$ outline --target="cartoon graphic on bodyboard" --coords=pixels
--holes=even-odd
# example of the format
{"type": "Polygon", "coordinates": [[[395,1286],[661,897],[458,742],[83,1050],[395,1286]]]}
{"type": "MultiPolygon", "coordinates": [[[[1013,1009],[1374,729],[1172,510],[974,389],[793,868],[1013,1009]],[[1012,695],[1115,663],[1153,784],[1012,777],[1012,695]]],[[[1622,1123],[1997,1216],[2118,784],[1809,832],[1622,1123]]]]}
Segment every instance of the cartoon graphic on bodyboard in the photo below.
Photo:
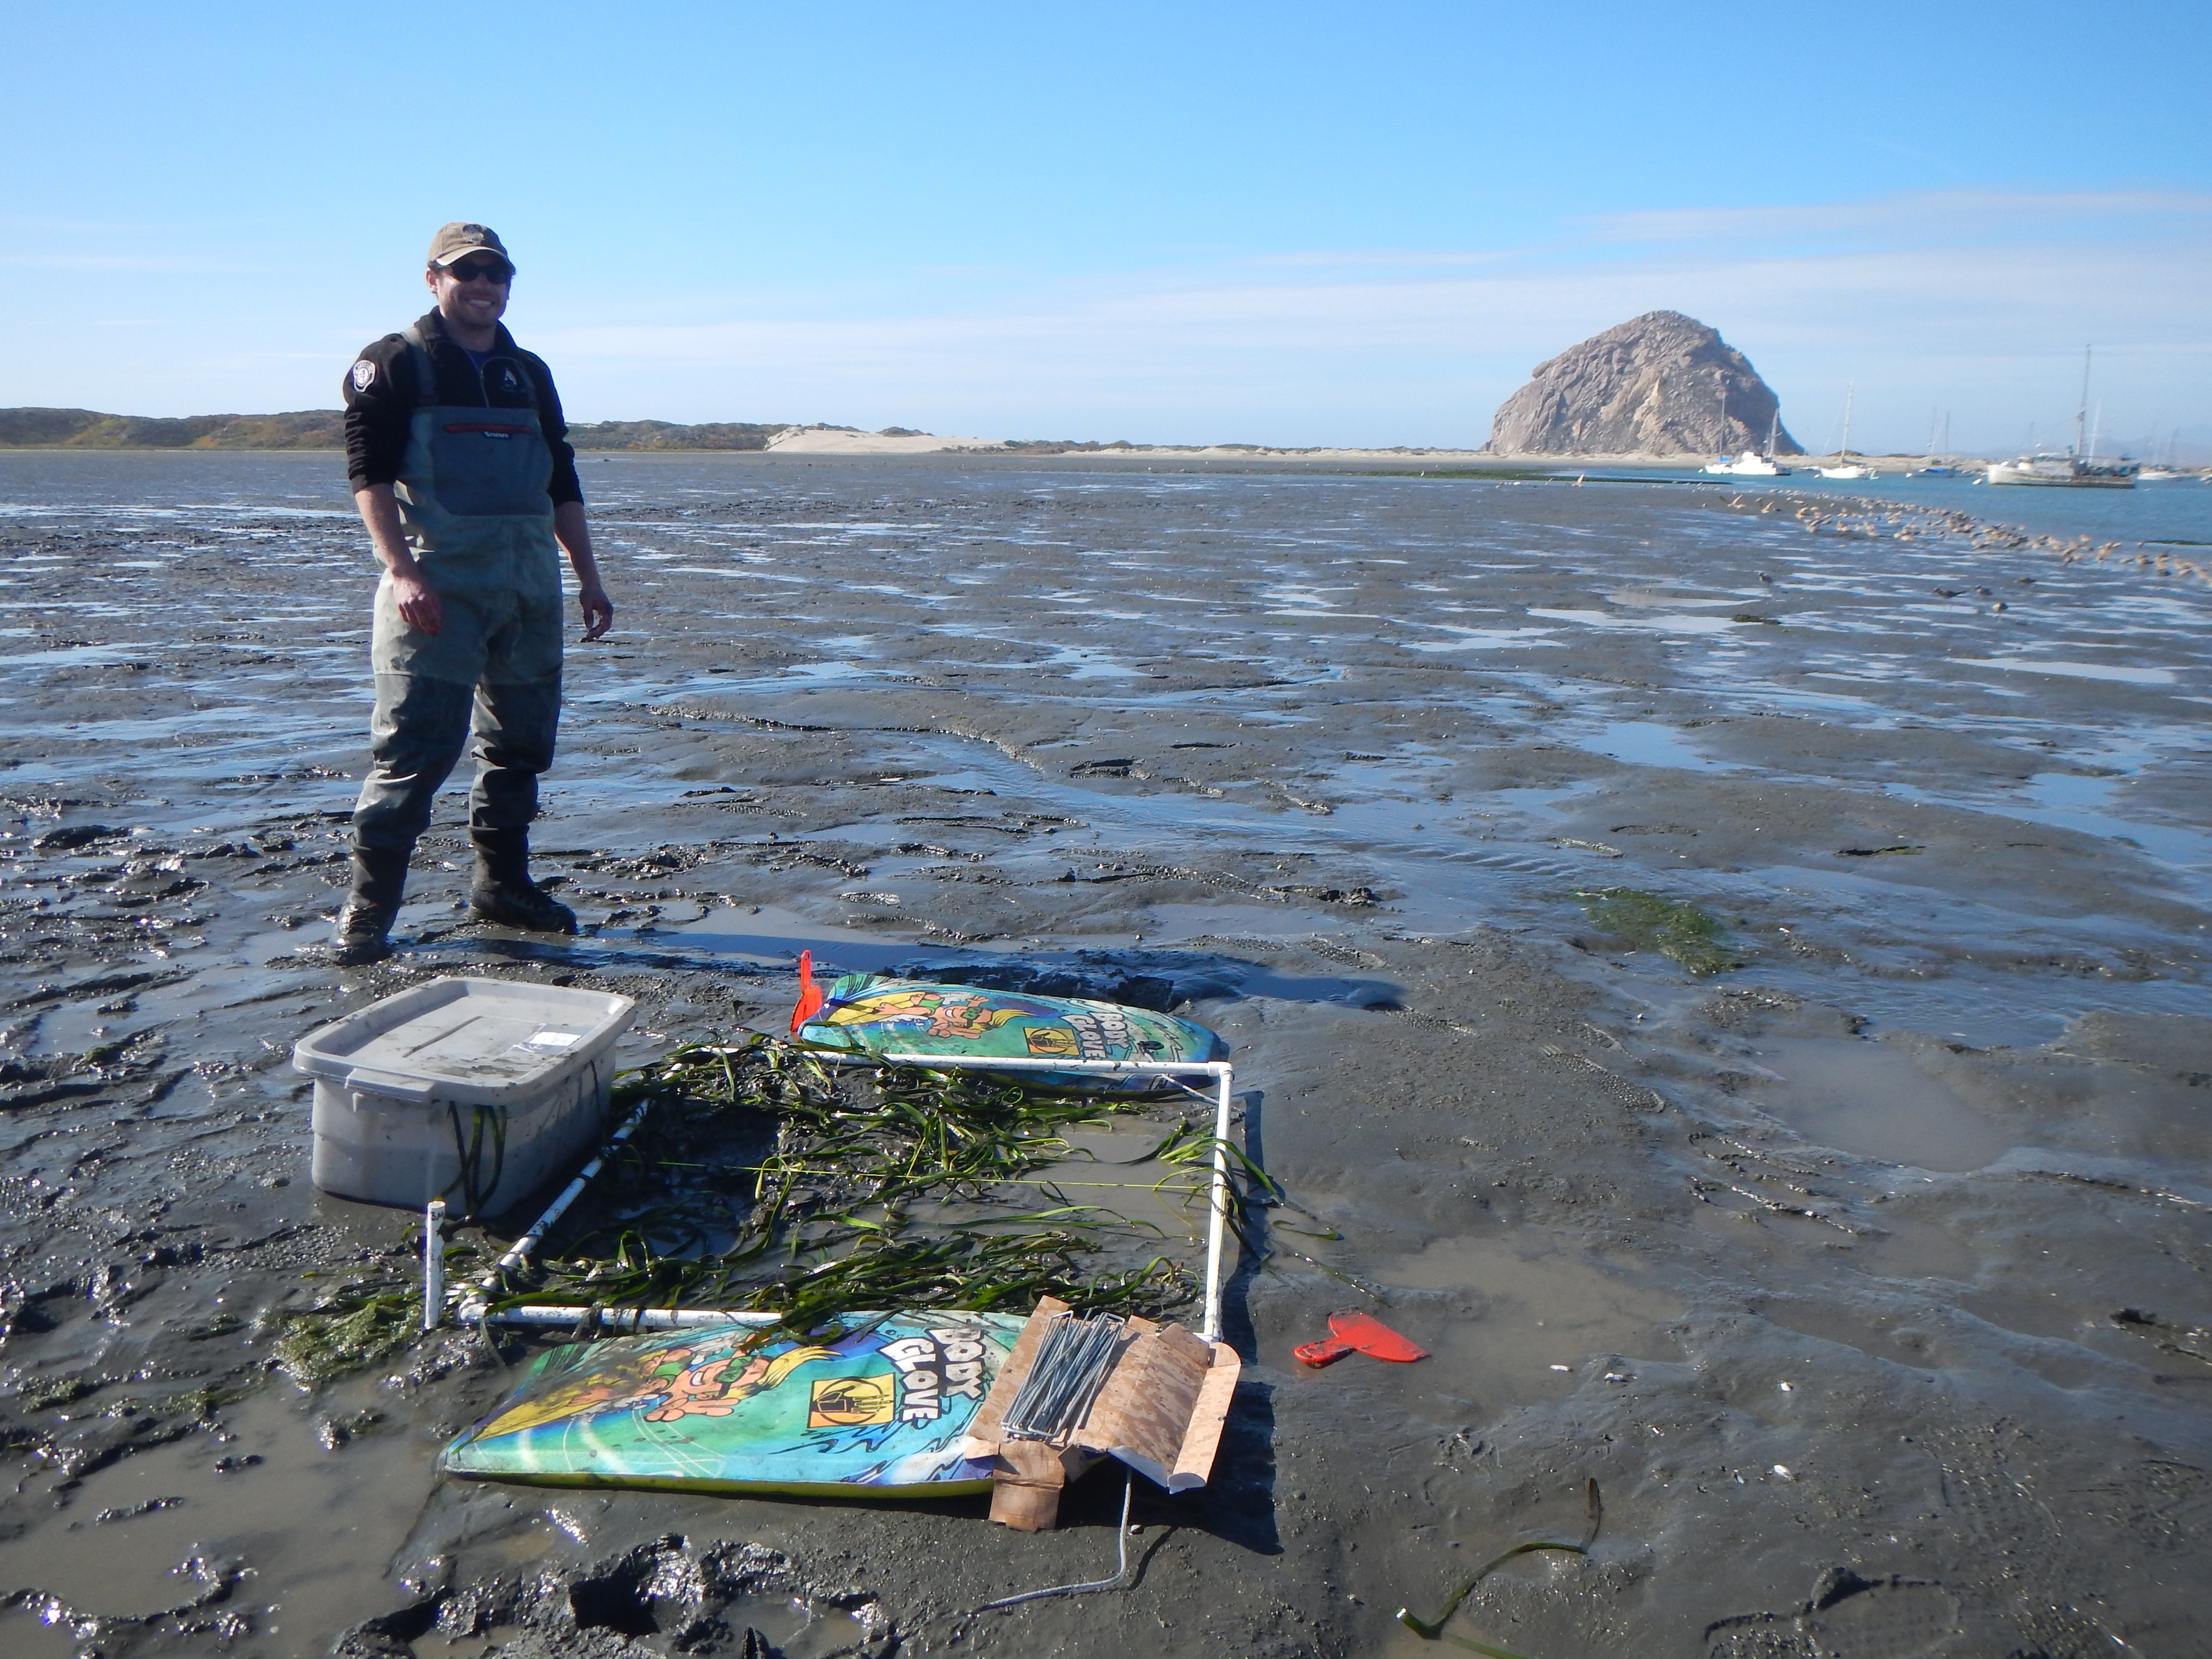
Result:
{"type": "Polygon", "coordinates": [[[840,1327],[802,1341],[772,1341],[749,1353],[743,1346],[758,1328],[729,1324],[562,1346],[546,1353],[499,1407],[446,1449],[444,1468],[457,1475],[555,1485],[632,1486],[715,1492],[844,1492],[857,1496],[941,1495],[988,1490],[990,1464],[963,1456],[957,1447],[1024,1322],[1019,1315],[947,1311],[846,1316],[840,1327]]]}
{"type": "MultiPolygon", "coordinates": [[[[1225,1050],[1217,1034],[1179,1017],[1100,1001],[883,978],[863,973],[842,975],[823,995],[802,963],[802,1000],[794,1016],[793,1036],[802,1045],[860,1054],[907,1053],[967,1056],[1206,1062],[1224,1057],[1225,1050]]],[[[1145,1090],[1170,1085],[1158,1075],[1117,1079],[1097,1073],[1024,1072],[1017,1075],[1032,1085],[1072,1091],[1145,1090]]]]}

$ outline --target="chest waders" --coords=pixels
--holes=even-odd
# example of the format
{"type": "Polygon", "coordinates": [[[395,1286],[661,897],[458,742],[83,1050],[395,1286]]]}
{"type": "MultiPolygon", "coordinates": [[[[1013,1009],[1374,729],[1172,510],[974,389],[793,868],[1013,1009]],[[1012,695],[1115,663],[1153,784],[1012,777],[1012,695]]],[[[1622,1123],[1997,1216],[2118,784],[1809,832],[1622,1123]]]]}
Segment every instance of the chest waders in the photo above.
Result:
{"type": "MultiPolygon", "coordinates": [[[[528,880],[526,828],[537,814],[538,778],[553,760],[560,702],[563,613],[550,484],[554,460],[533,398],[523,408],[420,404],[394,491],[408,545],[443,609],[440,631],[427,635],[403,620],[389,576],[378,583],[370,653],[374,686],[370,766],[354,813],[354,890],[338,927],[340,950],[364,961],[389,952],[382,944],[404,892],[408,856],[430,821],[434,797],[467,746],[477,762],[469,821],[478,863],[470,899],[480,916],[543,931],[574,932],[574,917],[528,880]]],[[[417,328],[404,331],[422,395],[435,397],[437,374],[417,328]]],[[[479,373],[525,377],[519,362],[495,356],[479,373]]]]}

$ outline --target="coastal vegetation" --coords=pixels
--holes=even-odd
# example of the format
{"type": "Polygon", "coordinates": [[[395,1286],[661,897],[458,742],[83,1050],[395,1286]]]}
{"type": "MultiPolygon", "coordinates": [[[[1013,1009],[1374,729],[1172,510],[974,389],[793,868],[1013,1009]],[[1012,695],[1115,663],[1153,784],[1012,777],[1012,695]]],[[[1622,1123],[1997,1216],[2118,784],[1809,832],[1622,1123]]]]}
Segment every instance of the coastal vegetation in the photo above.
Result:
{"type": "MultiPolygon", "coordinates": [[[[125,416],[81,409],[26,407],[0,410],[0,448],[332,450],[344,447],[343,412],[337,409],[260,415],[222,414],[172,417],[125,416]]],[[[758,451],[788,422],[715,422],[691,425],[644,420],[574,424],[569,439],[578,449],[599,451],[758,451]]]]}
{"type": "Polygon", "coordinates": [[[653,420],[573,423],[568,435],[572,445],[580,451],[651,452],[759,451],[767,447],[768,441],[791,423],[716,422],[687,425],[653,420]]]}
{"type": "Polygon", "coordinates": [[[173,417],[133,416],[78,409],[25,407],[0,410],[0,448],[298,450],[343,448],[343,411],[309,410],[264,415],[224,414],[173,417]]]}
{"type": "MultiPolygon", "coordinates": [[[[173,417],[126,416],[82,409],[21,407],[0,410],[0,448],[268,450],[333,450],[344,448],[343,412],[337,409],[261,415],[220,414],[173,417]]],[[[775,436],[797,422],[713,422],[690,424],[643,419],[571,423],[568,436],[576,450],[598,453],[695,453],[762,452],[775,436]]],[[[1031,454],[1106,453],[1143,447],[1125,439],[1109,441],[1031,439],[1006,441],[1006,451],[1031,454]]],[[[878,436],[920,436],[912,428],[890,427],[878,436]]],[[[823,428],[857,432],[849,426],[823,428]]]]}

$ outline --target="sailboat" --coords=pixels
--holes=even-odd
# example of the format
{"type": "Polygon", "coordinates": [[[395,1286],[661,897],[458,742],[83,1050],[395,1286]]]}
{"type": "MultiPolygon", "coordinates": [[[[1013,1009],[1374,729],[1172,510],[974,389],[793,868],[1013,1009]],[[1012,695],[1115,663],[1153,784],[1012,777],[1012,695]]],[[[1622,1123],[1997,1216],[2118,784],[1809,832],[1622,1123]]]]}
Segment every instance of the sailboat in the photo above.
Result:
{"type": "Polygon", "coordinates": [[[1722,458],[1706,465],[1702,471],[1707,474],[1746,477],[1791,477],[1791,469],[1779,465],[1771,458],[1778,429],[1778,407],[1770,423],[1770,433],[1765,453],[1747,449],[1740,457],[1733,459],[1722,458]]]}
{"type": "Polygon", "coordinates": [[[2101,464],[2090,458],[2093,447],[2087,435],[2088,396],[2092,349],[2085,346],[2082,386],[2076,416],[2077,442],[2063,453],[2037,453],[1990,465],[1986,477],[1990,484],[2118,489],[2134,489],[2140,468],[2126,458],[2101,464]]]}
{"type": "Polygon", "coordinates": [[[1850,461],[1849,438],[1853,403],[1855,396],[1855,383],[1848,383],[1843,420],[1841,444],[1838,452],[1838,464],[1832,467],[1821,467],[1815,469],[1823,478],[1860,481],[1881,476],[1873,468],[1850,461]]]}
{"type": "Polygon", "coordinates": [[[2137,475],[2137,483],[2142,483],[2185,481],[2197,476],[2179,469],[2178,465],[2179,430],[2177,426],[2168,443],[2166,460],[2162,464],[2154,462],[2142,467],[2137,475]]]}
{"type": "Polygon", "coordinates": [[[1905,477],[1954,477],[1961,475],[1965,469],[1951,465],[1948,459],[1939,459],[1939,456],[1948,456],[1950,451],[1949,438],[1949,417],[1948,412],[1940,415],[1942,436],[1940,450],[1937,442],[1938,411],[1931,410],[1931,423],[1925,458],[1921,467],[1907,471],[1905,477]]]}

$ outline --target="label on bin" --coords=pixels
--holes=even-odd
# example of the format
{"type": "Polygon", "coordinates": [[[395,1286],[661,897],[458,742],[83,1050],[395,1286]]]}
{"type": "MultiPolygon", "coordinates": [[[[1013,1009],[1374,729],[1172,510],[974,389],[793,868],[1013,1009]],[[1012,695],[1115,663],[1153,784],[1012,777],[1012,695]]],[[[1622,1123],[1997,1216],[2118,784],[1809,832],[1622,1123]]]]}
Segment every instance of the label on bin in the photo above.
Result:
{"type": "Polygon", "coordinates": [[[580,1040],[580,1034],[547,1030],[539,1031],[520,1046],[542,1048],[558,1049],[568,1048],[580,1040]]]}

